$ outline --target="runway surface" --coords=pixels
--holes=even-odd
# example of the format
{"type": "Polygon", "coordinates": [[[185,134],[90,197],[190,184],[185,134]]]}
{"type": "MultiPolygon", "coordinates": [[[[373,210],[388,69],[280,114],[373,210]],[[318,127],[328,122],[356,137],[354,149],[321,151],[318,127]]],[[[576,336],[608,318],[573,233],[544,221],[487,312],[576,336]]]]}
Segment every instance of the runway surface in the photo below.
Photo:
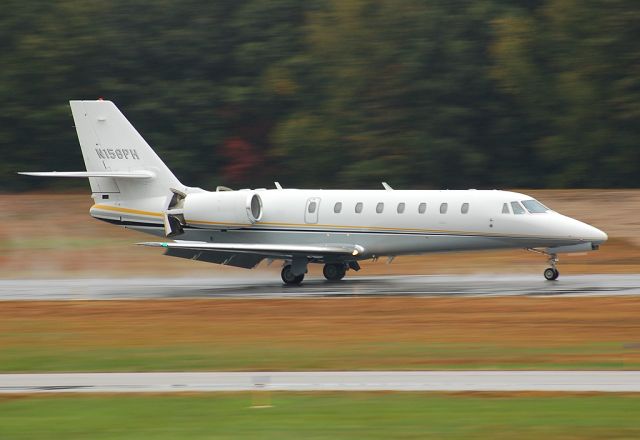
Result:
{"type": "Polygon", "coordinates": [[[338,283],[332,283],[320,278],[308,278],[299,286],[284,286],[280,280],[278,274],[252,273],[245,277],[189,278],[78,279],[32,280],[0,280],[0,300],[87,300],[164,298],[287,298],[362,296],[513,296],[522,295],[545,296],[564,296],[640,295],[640,275],[586,275],[564,276],[553,282],[545,281],[541,275],[486,276],[470,275],[442,276],[401,276],[349,277],[338,283]]]}
{"type": "Polygon", "coordinates": [[[148,373],[67,373],[45,374],[0,374],[0,393],[94,392],[175,392],[196,391],[200,392],[265,390],[302,391],[485,391],[621,392],[640,392],[640,371],[414,371],[406,372],[390,371],[370,372],[345,371],[339,372],[198,372],[148,373]]]}

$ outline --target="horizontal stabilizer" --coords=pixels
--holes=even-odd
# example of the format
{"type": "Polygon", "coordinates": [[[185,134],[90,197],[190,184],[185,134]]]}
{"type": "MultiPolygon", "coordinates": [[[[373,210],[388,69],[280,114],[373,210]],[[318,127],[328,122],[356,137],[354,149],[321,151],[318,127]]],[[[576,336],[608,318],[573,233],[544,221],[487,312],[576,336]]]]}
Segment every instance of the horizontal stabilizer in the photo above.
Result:
{"type": "Polygon", "coordinates": [[[137,171],[85,171],[63,172],[51,171],[53,172],[19,172],[18,174],[24,175],[46,177],[57,177],[78,178],[101,177],[136,179],[147,179],[155,177],[155,173],[145,170],[139,170],[137,171]]]}
{"type": "Polygon", "coordinates": [[[278,257],[296,255],[318,256],[331,255],[345,255],[356,256],[362,254],[364,250],[363,246],[355,245],[338,246],[334,245],[329,246],[325,245],[263,244],[225,243],[217,243],[186,241],[179,241],[177,242],[150,242],[136,243],[139,245],[157,247],[161,247],[169,249],[185,249],[205,251],[222,251],[240,253],[245,253],[266,255],[278,257]]]}

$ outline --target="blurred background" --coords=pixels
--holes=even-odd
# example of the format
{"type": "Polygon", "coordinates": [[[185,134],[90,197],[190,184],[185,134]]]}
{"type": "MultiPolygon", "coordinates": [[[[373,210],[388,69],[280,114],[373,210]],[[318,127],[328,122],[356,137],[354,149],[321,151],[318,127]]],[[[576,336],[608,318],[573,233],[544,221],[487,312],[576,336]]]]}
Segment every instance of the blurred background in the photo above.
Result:
{"type": "MultiPolygon", "coordinates": [[[[127,247],[148,237],[88,219],[89,187],[83,179],[41,179],[16,175],[19,170],[83,170],[84,166],[68,103],[69,99],[112,99],[184,184],[211,189],[220,184],[234,188],[271,186],[275,179],[286,187],[379,188],[383,179],[398,189],[485,188],[518,189],[537,197],[552,208],[608,231],[611,240],[600,251],[563,266],[570,272],[640,272],[640,224],[636,215],[640,202],[640,154],[640,6],[636,0],[485,0],[463,1],[371,0],[308,1],[286,0],[184,1],[73,1],[4,0],[0,20],[0,209],[9,215],[0,235],[4,252],[0,257],[0,277],[111,274],[225,271],[217,266],[163,258],[153,250],[127,247]]],[[[519,251],[468,258],[433,256],[399,260],[391,271],[440,273],[450,271],[518,269],[537,272],[545,262],[537,256],[519,251]]]]}
{"type": "Polygon", "coordinates": [[[384,179],[398,188],[542,188],[637,187],[640,183],[640,37],[640,7],[635,0],[485,0],[464,1],[370,0],[322,0],[146,1],[4,0],[0,20],[0,189],[5,192],[67,187],[87,190],[83,180],[25,178],[14,174],[18,170],[81,170],[83,164],[67,100],[106,98],[115,102],[185,184],[210,188],[221,184],[233,187],[262,187],[277,179],[285,186],[374,188],[384,179]]]}

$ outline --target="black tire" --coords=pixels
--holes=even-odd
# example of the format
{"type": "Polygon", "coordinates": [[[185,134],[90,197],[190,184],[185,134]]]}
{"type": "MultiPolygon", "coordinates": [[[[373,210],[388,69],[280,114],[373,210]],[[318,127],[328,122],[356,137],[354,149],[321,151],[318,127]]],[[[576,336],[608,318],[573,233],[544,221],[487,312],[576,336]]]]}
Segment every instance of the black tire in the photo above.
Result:
{"type": "Polygon", "coordinates": [[[559,272],[557,269],[553,268],[546,268],[544,272],[544,276],[546,280],[551,281],[556,280],[559,276],[559,272]]]}
{"type": "Polygon", "coordinates": [[[299,275],[297,276],[293,274],[292,270],[291,265],[285,265],[281,272],[281,277],[284,283],[288,285],[298,285],[302,282],[304,278],[304,274],[299,275]]]}
{"type": "Polygon", "coordinates": [[[326,279],[330,281],[338,281],[344,278],[346,271],[344,264],[337,263],[335,264],[325,264],[323,270],[323,274],[326,279]]]}

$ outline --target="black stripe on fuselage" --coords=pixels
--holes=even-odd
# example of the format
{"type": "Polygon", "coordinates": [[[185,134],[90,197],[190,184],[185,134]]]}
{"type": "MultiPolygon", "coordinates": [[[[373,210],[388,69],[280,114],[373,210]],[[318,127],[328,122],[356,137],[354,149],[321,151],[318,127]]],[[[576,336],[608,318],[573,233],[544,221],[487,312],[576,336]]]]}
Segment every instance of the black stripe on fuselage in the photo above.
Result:
{"type": "Polygon", "coordinates": [[[113,224],[121,226],[130,226],[147,227],[164,228],[164,224],[152,223],[142,222],[128,221],[124,221],[120,220],[103,218],[94,216],[93,218],[103,221],[107,223],[113,224]]]}

